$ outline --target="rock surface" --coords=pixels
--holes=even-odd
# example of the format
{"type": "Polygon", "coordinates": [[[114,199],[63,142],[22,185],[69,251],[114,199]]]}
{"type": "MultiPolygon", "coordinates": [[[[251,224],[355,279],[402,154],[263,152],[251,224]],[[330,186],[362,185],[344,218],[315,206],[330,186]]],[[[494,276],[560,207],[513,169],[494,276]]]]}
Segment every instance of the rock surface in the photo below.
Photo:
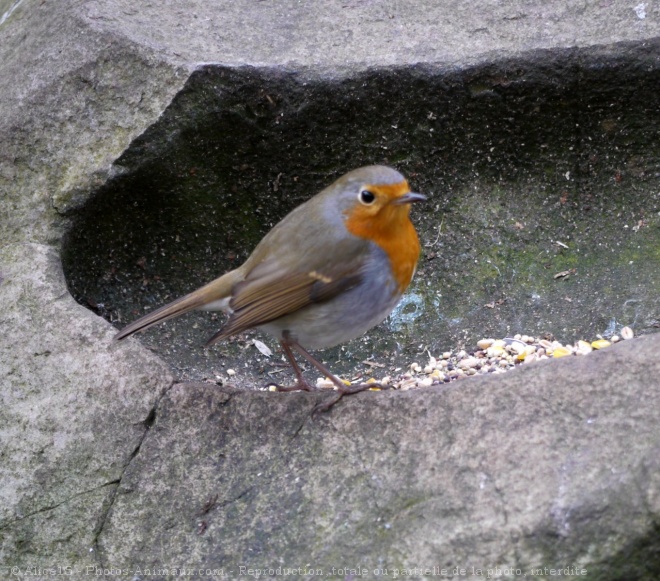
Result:
{"type": "Polygon", "coordinates": [[[115,563],[139,563],[146,567],[224,569],[227,578],[238,578],[242,568],[309,567],[342,579],[333,569],[365,568],[372,578],[377,569],[497,568],[528,573],[537,566],[585,568],[592,579],[651,578],[658,554],[652,543],[660,515],[660,397],[655,378],[660,371],[657,335],[614,346],[609,350],[569,361],[536,363],[501,377],[490,376],[412,392],[366,393],[337,404],[330,413],[311,416],[314,405],[324,396],[227,391],[210,384],[175,384],[159,404],[154,424],[124,475],[98,542],[98,557],[105,567],[115,563]]]}
{"type": "MultiPolygon", "coordinates": [[[[389,81],[405,78],[414,90],[416,70],[435,79],[450,111],[452,93],[440,83],[449,78],[460,94],[496,100],[499,86],[524,93],[527,78],[553,79],[542,67],[563,71],[557,104],[571,87],[566,81],[588,73],[603,96],[614,90],[597,70],[630,70],[644,97],[658,80],[658,7],[647,3],[506,2],[477,8],[458,2],[385,4],[352,0],[304,5],[297,2],[174,2],[4,0],[0,4],[0,79],[0,133],[0,577],[52,578],[51,569],[81,579],[122,568],[114,578],[148,578],[137,569],[193,566],[223,569],[226,578],[253,577],[237,567],[317,567],[337,578],[351,578],[356,567],[374,568],[509,568],[501,577],[516,578],[515,568],[584,566],[590,579],[653,579],[660,566],[658,531],[660,526],[658,360],[660,335],[646,336],[576,360],[535,365],[507,375],[469,380],[448,387],[401,393],[365,393],[343,401],[327,415],[309,417],[317,395],[229,391],[211,384],[174,383],[169,366],[135,341],[112,344],[113,326],[72,299],[62,269],[62,252],[84,213],[107,204],[109,190],[129,178],[144,192],[156,189],[143,170],[165,150],[149,138],[156,133],[194,148],[205,126],[176,126],[178,106],[196,101],[195,86],[214,104],[213,83],[223,76],[300,87],[292,112],[305,118],[305,97],[329,86],[327,105],[347,86],[361,98],[356,82],[367,75],[386,92],[389,81]],[[499,74],[515,64],[528,66],[517,85],[499,74]]],[[[616,199],[614,184],[629,177],[627,192],[641,188],[634,210],[613,224],[639,226],[641,250],[653,249],[657,222],[657,159],[645,145],[656,143],[657,107],[631,100],[617,100],[617,110],[633,109],[632,126],[598,113],[590,118],[615,145],[611,151],[581,145],[582,162],[596,164],[601,184],[612,171],[604,199],[616,199]],[[634,153],[594,161],[588,154],[624,152],[629,145],[634,153]]],[[[327,153],[301,154],[296,167],[311,166],[300,178],[306,187],[324,181],[343,165],[382,150],[381,141],[365,142],[359,157],[328,161],[327,153]]],[[[246,101],[257,106],[237,116],[269,134],[269,95],[253,85],[246,101]]],[[[199,185],[187,186],[184,176],[196,166],[182,163],[161,176],[176,183],[182,199],[199,185]]],[[[657,316],[657,294],[633,312],[651,331],[657,316]]],[[[562,157],[548,156],[552,185],[568,170],[562,157]]],[[[99,253],[89,279],[115,276],[99,253]]],[[[457,117],[452,138],[473,145],[482,125],[462,136],[457,117]]],[[[460,197],[468,210],[475,198],[463,197],[476,175],[467,172],[460,197]]],[[[562,143],[566,150],[591,136],[574,132],[562,143]]],[[[465,153],[451,148],[426,150],[427,157],[465,153]]],[[[644,297],[653,296],[654,277],[647,275],[644,297]]],[[[175,578],[177,574],[160,570],[149,579],[175,578]]],[[[390,161],[414,167],[415,160],[393,157],[390,161]]],[[[628,260],[658,260],[641,251],[628,260]]],[[[287,202],[292,203],[308,192],[301,186],[287,202]]],[[[518,167],[507,149],[505,169],[518,167]]],[[[102,247],[88,221],[91,244],[102,247]]],[[[616,206],[606,205],[604,215],[616,217],[616,206]]],[[[631,272],[619,269],[616,276],[629,281],[631,272]]],[[[430,221],[427,236],[442,232],[430,221]]],[[[100,313],[98,299],[86,302],[100,313]]],[[[256,219],[265,225],[274,213],[256,219]]],[[[580,114],[589,115],[589,99],[580,114]]]]}

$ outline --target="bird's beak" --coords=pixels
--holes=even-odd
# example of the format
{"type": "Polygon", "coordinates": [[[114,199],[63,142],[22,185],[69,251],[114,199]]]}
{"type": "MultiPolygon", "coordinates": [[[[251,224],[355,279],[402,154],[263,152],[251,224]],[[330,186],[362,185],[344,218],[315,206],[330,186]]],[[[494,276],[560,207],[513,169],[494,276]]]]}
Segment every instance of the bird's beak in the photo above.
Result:
{"type": "Polygon", "coordinates": [[[427,197],[422,194],[413,192],[409,192],[395,199],[393,203],[396,205],[402,205],[409,204],[417,202],[426,201],[427,197]]]}

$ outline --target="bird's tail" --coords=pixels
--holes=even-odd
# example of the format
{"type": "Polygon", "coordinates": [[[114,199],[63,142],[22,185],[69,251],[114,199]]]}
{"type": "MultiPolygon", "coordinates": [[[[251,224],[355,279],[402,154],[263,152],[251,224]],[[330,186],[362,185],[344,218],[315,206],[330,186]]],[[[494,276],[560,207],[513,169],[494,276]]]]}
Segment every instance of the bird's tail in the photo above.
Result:
{"type": "Polygon", "coordinates": [[[228,307],[231,291],[235,283],[241,279],[238,271],[234,270],[198,289],[163,306],[128,325],[114,336],[114,340],[121,340],[136,332],[144,330],[154,325],[196,309],[223,310],[223,306],[228,307]]]}

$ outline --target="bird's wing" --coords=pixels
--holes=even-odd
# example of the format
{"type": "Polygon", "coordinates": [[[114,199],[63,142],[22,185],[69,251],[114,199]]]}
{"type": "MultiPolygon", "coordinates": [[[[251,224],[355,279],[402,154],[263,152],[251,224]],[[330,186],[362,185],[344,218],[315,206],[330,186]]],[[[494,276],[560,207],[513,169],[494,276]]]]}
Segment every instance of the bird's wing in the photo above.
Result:
{"type": "Polygon", "coordinates": [[[234,286],[230,306],[233,312],[225,326],[208,341],[208,345],[251,328],[259,326],[301,309],[310,304],[326,301],[355,286],[362,280],[362,261],[359,256],[347,257],[334,266],[329,265],[301,272],[286,272],[269,262],[263,263],[256,267],[245,280],[234,286]]]}

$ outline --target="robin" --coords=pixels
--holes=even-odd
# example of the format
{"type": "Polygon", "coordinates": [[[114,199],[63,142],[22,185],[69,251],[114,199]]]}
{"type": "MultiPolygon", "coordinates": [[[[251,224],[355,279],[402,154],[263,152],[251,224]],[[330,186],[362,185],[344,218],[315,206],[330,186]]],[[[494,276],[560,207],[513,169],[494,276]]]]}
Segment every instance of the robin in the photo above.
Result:
{"type": "Polygon", "coordinates": [[[294,357],[294,350],[334,383],[338,391],[338,396],[322,409],[328,409],[343,396],[374,387],[374,383],[347,385],[332,373],[306,350],[329,347],[356,338],[384,320],[400,299],[413,277],[420,252],[418,236],[409,216],[411,203],[425,200],[426,196],[411,191],[407,181],[397,170],[376,165],[359,168],[346,174],[315,196],[292,211],[264,237],[244,264],[196,290],[148,314],[124,328],[114,339],[119,340],[158,323],[194,310],[224,311],[229,317],[225,325],[207,342],[207,346],[251,328],[263,329],[278,339],[296,375],[297,383],[291,387],[276,386],[282,391],[315,389],[306,380],[294,357]]]}

